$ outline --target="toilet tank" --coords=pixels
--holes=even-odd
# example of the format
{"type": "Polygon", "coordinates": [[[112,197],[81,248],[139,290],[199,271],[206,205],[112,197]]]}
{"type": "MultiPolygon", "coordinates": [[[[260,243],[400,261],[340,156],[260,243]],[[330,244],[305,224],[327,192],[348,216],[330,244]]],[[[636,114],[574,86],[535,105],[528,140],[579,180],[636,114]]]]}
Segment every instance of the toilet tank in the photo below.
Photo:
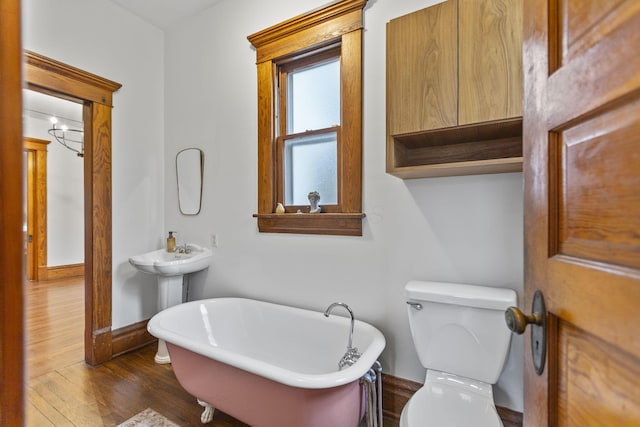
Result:
{"type": "Polygon", "coordinates": [[[503,368],[509,349],[511,332],[506,326],[504,313],[506,308],[517,305],[517,296],[515,291],[511,289],[452,283],[419,281],[410,281],[405,287],[407,302],[418,303],[423,307],[418,310],[415,305],[408,305],[409,322],[415,347],[422,365],[426,368],[462,376],[491,384],[495,384],[503,368]]]}

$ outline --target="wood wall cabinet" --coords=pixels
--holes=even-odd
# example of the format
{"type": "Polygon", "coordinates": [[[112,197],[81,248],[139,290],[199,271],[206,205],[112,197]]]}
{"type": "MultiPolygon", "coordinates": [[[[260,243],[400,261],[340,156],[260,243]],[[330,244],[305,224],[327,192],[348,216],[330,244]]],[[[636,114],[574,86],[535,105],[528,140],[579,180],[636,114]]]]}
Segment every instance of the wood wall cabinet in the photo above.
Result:
{"type": "Polygon", "coordinates": [[[443,3],[394,19],[387,24],[387,172],[404,178],[522,171],[522,0],[449,0],[443,3]]]}

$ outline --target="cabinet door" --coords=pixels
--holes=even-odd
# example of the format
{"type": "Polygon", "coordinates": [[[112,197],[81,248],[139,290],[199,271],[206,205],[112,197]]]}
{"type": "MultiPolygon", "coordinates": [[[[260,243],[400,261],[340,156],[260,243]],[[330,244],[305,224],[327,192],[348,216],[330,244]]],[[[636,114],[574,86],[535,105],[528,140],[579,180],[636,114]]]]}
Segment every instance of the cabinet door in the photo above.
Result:
{"type": "Polygon", "coordinates": [[[522,0],[459,0],[459,98],[458,124],[462,125],[522,116],[522,0]]]}
{"type": "Polygon", "coordinates": [[[453,126],[457,124],[457,4],[455,0],[451,0],[444,3],[415,12],[390,21],[387,26],[387,117],[388,134],[395,135],[453,126]]]}

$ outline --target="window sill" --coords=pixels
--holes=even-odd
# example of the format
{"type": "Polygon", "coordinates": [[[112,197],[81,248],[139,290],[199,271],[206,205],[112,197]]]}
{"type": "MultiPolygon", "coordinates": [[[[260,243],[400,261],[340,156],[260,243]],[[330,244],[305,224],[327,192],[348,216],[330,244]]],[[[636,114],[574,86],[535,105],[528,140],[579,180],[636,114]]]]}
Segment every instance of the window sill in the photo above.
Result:
{"type": "Polygon", "coordinates": [[[363,213],[334,213],[306,214],[285,213],[283,214],[253,214],[258,220],[258,228],[260,232],[277,233],[316,234],[335,235],[362,236],[362,219],[366,215],[363,213]]]}

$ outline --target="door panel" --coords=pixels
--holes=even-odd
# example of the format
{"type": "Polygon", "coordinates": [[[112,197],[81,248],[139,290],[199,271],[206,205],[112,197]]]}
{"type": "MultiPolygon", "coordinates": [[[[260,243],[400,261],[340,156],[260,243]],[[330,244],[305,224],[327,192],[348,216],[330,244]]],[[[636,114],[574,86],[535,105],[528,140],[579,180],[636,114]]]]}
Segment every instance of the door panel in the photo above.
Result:
{"type": "Polygon", "coordinates": [[[636,381],[640,376],[640,364],[637,358],[624,352],[620,352],[617,348],[568,322],[560,321],[558,339],[558,358],[561,364],[558,370],[561,374],[558,379],[557,412],[560,426],[584,426],[596,424],[597,420],[593,413],[602,413],[602,418],[607,418],[607,423],[601,425],[616,426],[635,425],[640,418],[640,395],[636,381]]]}
{"type": "MultiPolygon", "coordinates": [[[[553,105],[553,113],[547,114],[549,129],[558,130],[572,121],[591,114],[598,114],[600,108],[609,108],[610,103],[619,102],[634,91],[640,89],[640,57],[636,48],[640,45],[640,3],[628,0],[622,4],[611,8],[604,18],[607,22],[590,22],[591,31],[579,39],[584,45],[582,49],[574,48],[571,53],[556,59],[553,55],[555,51],[561,52],[564,41],[570,35],[556,32],[564,30],[562,26],[556,30],[554,22],[569,19],[566,17],[553,15],[554,9],[550,9],[549,23],[545,27],[547,33],[550,52],[548,56],[549,66],[548,90],[546,90],[549,105],[553,105]]],[[[593,0],[584,3],[612,6],[613,2],[602,2],[593,0]]]]}
{"type": "Polygon", "coordinates": [[[625,14],[615,10],[622,6],[633,6],[621,0],[593,1],[587,2],[575,0],[559,0],[558,14],[559,31],[561,35],[563,62],[567,62],[591,46],[600,39],[602,34],[607,32],[608,28],[617,26],[616,21],[625,14]]]}
{"type": "Polygon", "coordinates": [[[549,341],[547,367],[540,377],[533,370],[529,347],[525,351],[525,426],[640,426],[640,336],[634,326],[640,322],[640,141],[640,2],[633,0],[621,1],[531,0],[525,2],[524,39],[525,96],[523,125],[525,162],[525,306],[530,306],[534,291],[540,289],[546,298],[549,341]]]}
{"type": "Polygon", "coordinates": [[[555,153],[560,159],[551,161],[558,169],[555,175],[559,177],[556,191],[559,196],[558,229],[558,250],[560,254],[622,266],[640,268],[640,176],[637,172],[640,168],[640,132],[640,98],[615,108],[601,113],[590,119],[568,128],[558,134],[559,150],[555,153]]]}

